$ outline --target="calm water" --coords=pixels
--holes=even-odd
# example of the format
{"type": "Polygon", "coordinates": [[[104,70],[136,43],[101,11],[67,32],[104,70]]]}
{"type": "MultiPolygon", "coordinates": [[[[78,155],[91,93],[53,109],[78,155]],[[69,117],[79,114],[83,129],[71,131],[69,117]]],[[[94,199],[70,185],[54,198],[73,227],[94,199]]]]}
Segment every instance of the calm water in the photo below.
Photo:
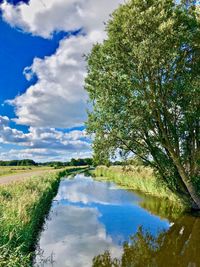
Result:
{"type": "Polygon", "coordinates": [[[159,266],[167,267],[180,266],[195,267],[200,266],[200,219],[189,215],[177,216],[167,201],[161,201],[157,199],[117,188],[113,183],[107,182],[98,182],[89,177],[82,175],[78,175],[71,179],[64,179],[61,181],[58,193],[53,202],[49,216],[39,239],[35,266],[75,267],[110,266],[125,266],[127,267],[138,266],[144,267],[149,266],[159,266]],[[125,241],[129,242],[123,247],[125,241]],[[111,265],[114,260],[116,265],[111,265]]]}

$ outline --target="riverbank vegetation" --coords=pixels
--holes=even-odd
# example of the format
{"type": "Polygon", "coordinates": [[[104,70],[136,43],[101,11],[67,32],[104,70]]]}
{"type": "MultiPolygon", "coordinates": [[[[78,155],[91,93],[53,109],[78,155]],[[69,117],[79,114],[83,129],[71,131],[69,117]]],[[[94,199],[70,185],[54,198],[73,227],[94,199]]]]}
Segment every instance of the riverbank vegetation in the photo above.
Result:
{"type": "Polygon", "coordinates": [[[122,156],[135,155],[141,159],[144,163],[154,169],[158,177],[172,192],[188,202],[191,208],[200,209],[200,196],[199,192],[200,178],[200,44],[200,18],[199,5],[194,1],[154,0],[150,1],[130,0],[121,5],[112,15],[110,20],[106,27],[108,38],[101,44],[95,44],[91,53],[87,56],[88,68],[88,74],[85,81],[85,86],[93,106],[89,115],[88,124],[88,131],[96,137],[93,145],[96,163],[106,164],[112,156],[116,156],[116,151],[122,156]]]}
{"type": "Polygon", "coordinates": [[[177,195],[170,191],[166,185],[160,182],[154,173],[152,168],[148,167],[140,166],[135,166],[112,166],[108,167],[104,166],[98,166],[94,172],[97,180],[103,180],[110,181],[114,182],[121,187],[127,189],[139,191],[156,197],[169,199],[171,201],[176,202],[177,206],[184,207],[183,203],[181,201],[177,196],[177,195]]]}
{"type": "Polygon", "coordinates": [[[0,186],[0,263],[0,267],[27,267],[31,266],[34,247],[39,231],[43,224],[44,219],[50,208],[52,200],[56,193],[59,185],[60,178],[68,174],[79,171],[79,168],[71,168],[66,170],[50,174],[44,174],[40,176],[27,179],[23,181],[2,186],[0,186]]]}

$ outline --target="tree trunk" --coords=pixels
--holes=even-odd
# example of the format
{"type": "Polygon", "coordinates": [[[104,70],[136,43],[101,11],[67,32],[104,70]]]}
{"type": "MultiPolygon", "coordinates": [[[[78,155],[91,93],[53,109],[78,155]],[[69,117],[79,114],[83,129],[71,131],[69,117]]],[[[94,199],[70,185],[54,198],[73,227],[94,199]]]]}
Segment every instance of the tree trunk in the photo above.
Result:
{"type": "Polygon", "coordinates": [[[181,178],[182,178],[183,182],[185,185],[191,197],[192,201],[192,208],[196,210],[200,210],[200,197],[197,193],[195,188],[191,181],[189,180],[187,175],[182,165],[179,161],[180,160],[176,158],[174,154],[171,154],[173,160],[175,165],[176,165],[178,171],[181,178]]]}
{"type": "Polygon", "coordinates": [[[180,155],[176,155],[176,153],[173,148],[170,141],[169,140],[168,135],[164,126],[163,125],[160,113],[158,108],[156,111],[156,117],[158,121],[158,131],[159,129],[161,133],[161,137],[165,138],[164,139],[163,146],[168,150],[172,160],[173,160],[174,164],[176,167],[180,176],[188,191],[191,197],[192,203],[192,208],[198,210],[200,210],[200,197],[197,193],[195,188],[188,176],[185,170],[180,161],[180,155]]]}

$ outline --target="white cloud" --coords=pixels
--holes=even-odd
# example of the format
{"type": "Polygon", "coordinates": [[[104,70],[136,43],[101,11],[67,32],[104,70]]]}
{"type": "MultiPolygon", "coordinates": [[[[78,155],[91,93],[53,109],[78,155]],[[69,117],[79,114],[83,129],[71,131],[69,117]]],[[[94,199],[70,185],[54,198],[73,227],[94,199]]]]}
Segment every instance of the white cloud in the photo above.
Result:
{"type": "Polygon", "coordinates": [[[90,150],[86,151],[81,151],[57,150],[45,148],[40,149],[38,148],[27,148],[25,149],[11,149],[8,151],[3,151],[3,149],[0,150],[0,160],[14,160],[27,159],[32,159],[36,162],[59,161],[68,161],[72,158],[84,158],[91,157],[91,152],[90,150]]]}
{"type": "Polygon", "coordinates": [[[28,5],[22,2],[18,5],[14,6],[5,1],[1,6],[2,11],[4,20],[11,24],[13,26],[18,27],[22,29],[27,32],[44,37],[45,38],[50,38],[53,32],[58,31],[71,31],[83,28],[86,33],[90,32],[94,30],[103,31],[103,22],[108,19],[108,15],[123,1],[121,0],[50,0],[30,0],[28,5]]]}
{"type": "Polygon", "coordinates": [[[17,149],[12,149],[9,151],[0,152],[0,160],[13,159],[32,158],[38,161],[44,161],[49,159],[54,160],[68,160],[72,158],[79,158],[91,156],[91,149],[90,140],[85,131],[73,130],[67,133],[60,130],[56,130],[55,128],[38,128],[30,127],[28,133],[25,133],[19,130],[10,127],[9,124],[10,121],[8,117],[4,117],[0,116],[0,143],[5,144],[9,144],[16,145],[23,148],[17,149]]]}
{"type": "Polygon", "coordinates": [[[83,83],[85,75],[85,63],[82,57],[83,50],[86,52],[91,45],[92,41],[90,36],[86,37],[81,36],[65,39],[60,42],[60,46],[55,54],[42,60],[37,58],[35,59],[31,68],[32,73],[37,75],[38,81],[36,84],[28,88],[26,92],[20,96],[18,96],[13,100],[9,102],[16,107],[16,114],[18,118],[16,122],[20,124],[29,125],[37,127],[54,127],[65,128],[78,126],[83,124],[87,117],[86,115],[87,95],[83,88],[83,83]]]}
{"type": "Polygon", "coordinates": [[[89,138],[86,134],[85,130],[81,131],[76,130],[66,133],[60,130],[56,130],[55,128],[38,128],[30,127],[28,133],[24,133],[16,129],[9,127],[9,118],[0,116],[0,142],[5,143],[15,144],[19,144],[30,147],[37,148],[45,148],[66,149],[73,150],[75,146],[82,150],[90,148],[90,142],[89,138]]]}
{"type": "Polygon", "coordinates": [[[100,42],[106,37],[103,22],[107,20],[111,12],[123,1],[121,0],[55,0],[30,0],[29,4],[20,3],[19,5],[13,6],[5,1],[1,6],[2,14],[4,20],[14,27],[18,27],[27,32],[46,38],[50,38],[54,32],[63,31],[73,31],[78,29],[82,29],[81,35],[75,36],[71,36],[62,40],[59,47],[54,55],[45,58],[44,60],[35,58],[32,66],[26,68],[24,72],[29,81],[31,77],[31,73],[37,75],[38,81],[35,85],[29,87],[25,93],[8,102],[14,105],[17,117],[16,123],[37,127],[55,127],[64,128],[77,126],[83,124],[87,117],[86,111],[87,103],[87,95],[83,88],[83,83],[86,73],[85,62],[83,58],[83,54],[88,53],[95,42],[100,42]]]}
{"type": "Polygon", "coordinates": [[[18,131],[17,129],[13,129],[9,127],[9,125],[10,119],[8,117],[4,116],[0,116],[0,142],[3,143],[13,143],[22,142],[26,141],[26,137],[22,131],[18,131]]]}
{"type": "Polygon", "coordinates": [[[48,220],[45,226],[46,231],[44,230],[41,235],[39,243],[39,249],[44,253],[36,255],[36,266],[50,266],[51,262],[45,261],[53,255],[53,260],[58,267],[88,267],[92,266],[92,258],[102,253],[106,250],[110,251],[112,257],[120,257],[122,253],[122,249],[120,245],[114,243],[111,236],[109,236],[106,232],[105,226],[99,222],[99,218],[101,215],[96,208],[68,206],[58,206],[50,215],[53,216],[53,220],[48,220]]]}
{"type": "Polygon", "coordinates": [[[103,22],[107,21],[111,12],[124,0],[30,0],[28,5],[22,2],[16,6],[13,5],[4,0],[3,4],[0,4],[0,8],[3,19],[12,26],[36,36],[40,36],[44,38],[52,38],[53,34],[60,31],[71,32],[81,29],[80,33],[76,36],[72,34],[66,38],[62,39],[57,50],[54,54],[43,59],[35,58],[31,66],[27,66],[24,70],[24,74],[29,82],[33,76],[37,78],[37,82],[31,86],[22,94],[6,102],[14,106],[16,115],[15,121],[19,124],[30,126],[28,133],[9,127],[9,118],[0,116],[0,143],[11,144],[18,147],[9,151],[1,149],[0,154],[1,159],[31,158],[42,161],[49,160],[64,160],[74,157],[87,157],[91,155],[90,143],[84,132],[80,131],[73,131],[68,134],[54,128],[72,128],[78,126],[83,125],[87,117],[86,111],[87,105],[87,95],[83,88],[84,79],[86,74],[86,63],[82,55],[88,53],[94,43],[101,42],[106,36],[103,22]]]}
{"type": "Polygon", "coordinates": [[[123,190],[115,190],[118,189],[112,185],[114,184],[106,185],[105,184],[97,181],[94,182],[93,179],[87,179],[80,174],[75,180],[63,180],[61,186],[57,195],[55,199],[57,201],[63,200],[67,201],[71,203],[83,203],[84,205],[88,205],[91,203],[96,203],[104,205],[111,205],[115,206],[128,205],[135,203],[137,203],[140,199],[136,196],[128,192],[125,195],[123,190]]]}
{"type": "Polygon", "coordinates": [[[6,116],[0,116],[0,130],[3,125],[5,126],[9,124],[9,118],[6,116]]]}

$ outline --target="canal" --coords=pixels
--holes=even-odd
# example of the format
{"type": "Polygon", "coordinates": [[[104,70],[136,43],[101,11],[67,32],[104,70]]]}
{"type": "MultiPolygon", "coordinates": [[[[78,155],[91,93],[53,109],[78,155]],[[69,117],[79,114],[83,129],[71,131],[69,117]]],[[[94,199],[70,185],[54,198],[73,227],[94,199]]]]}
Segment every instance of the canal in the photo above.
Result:
{"type": "Polygon", "coordinates": [[[171,267],[176,266],[195,267],[200,266],[200,218],[187,214],[181,215],[177,212],[177,208],[171,205],[167,200],[163,200],[139,193],[118,188],[116,185],[110,182],[102,182],[96,181],[91,177],[81,174],[79,174],[74,177],[63,178],[60,183],[59,189],[56,197],[54,198],[50,212],[39,237],[38,242],[34,266],[41,267],[73,267],[124,266],[122,267],[142,266],[171,267]]]}

